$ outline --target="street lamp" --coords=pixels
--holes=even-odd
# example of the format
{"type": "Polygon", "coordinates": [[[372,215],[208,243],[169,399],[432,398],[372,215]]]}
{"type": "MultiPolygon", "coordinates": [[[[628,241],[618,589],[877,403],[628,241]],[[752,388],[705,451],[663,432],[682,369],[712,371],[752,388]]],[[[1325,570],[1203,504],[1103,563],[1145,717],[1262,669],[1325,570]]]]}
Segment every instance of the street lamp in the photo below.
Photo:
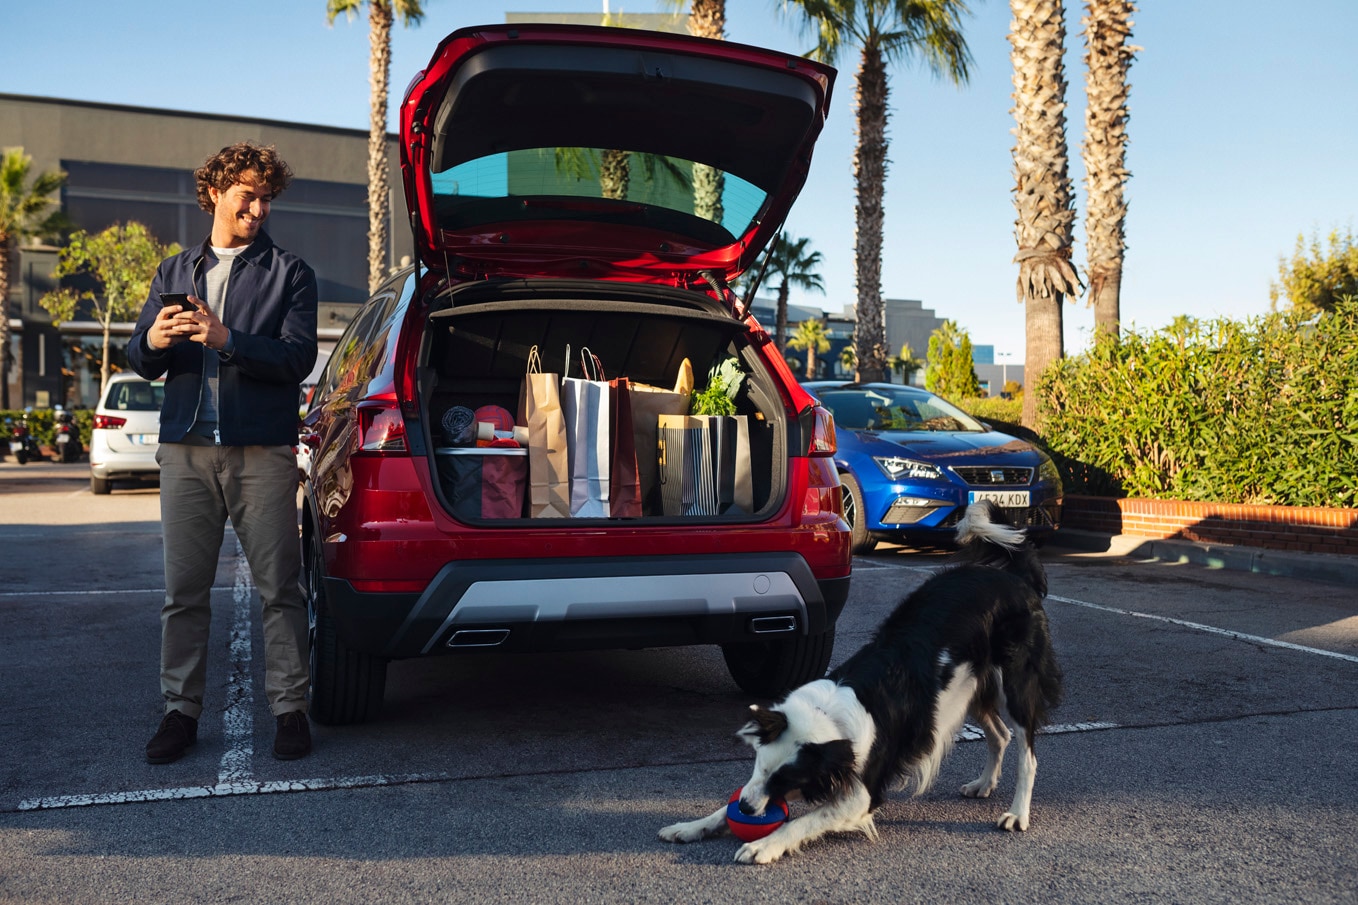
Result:
{"type": "Polygon", "coordinates": [[[1007,385],[1007,360],[1013,358],[1013,353],[1007,352],[997,352],[996,357],[1002,359],[1002,382],[999,395],[1003,396],[1004,390],[1007,385]]]}

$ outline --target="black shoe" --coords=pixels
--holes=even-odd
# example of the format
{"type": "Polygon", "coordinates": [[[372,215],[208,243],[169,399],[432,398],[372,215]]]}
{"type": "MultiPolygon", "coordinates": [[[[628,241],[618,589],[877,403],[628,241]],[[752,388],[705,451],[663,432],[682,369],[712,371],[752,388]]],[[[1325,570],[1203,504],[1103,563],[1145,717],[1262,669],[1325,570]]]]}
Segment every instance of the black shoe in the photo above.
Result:
{"type": "Polygon", "coordinates": [[[180,758],[196,741],[198,721],[176,710],[171,710],[165,715],[156,733],[146,746],[146,758],[148,763],[155,764],[170,763],[180,758]]]}
{"type": "Polygon", "coordinates": [[[277,728],[273,752],[276,759],[283,760],[291,760],[303,757],[310,753],[312,745],[307,716],[303,711],[291,711],[276,717],[277,728]]]}

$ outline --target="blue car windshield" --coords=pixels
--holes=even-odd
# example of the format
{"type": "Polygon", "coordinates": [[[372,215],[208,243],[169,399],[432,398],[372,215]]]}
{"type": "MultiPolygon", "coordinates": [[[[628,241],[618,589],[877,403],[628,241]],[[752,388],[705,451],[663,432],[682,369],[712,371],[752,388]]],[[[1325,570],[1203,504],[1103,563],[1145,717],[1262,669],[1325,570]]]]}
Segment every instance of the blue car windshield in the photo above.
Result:
{"type": "Polygon", "coordinates": [[[987,430],[981,423],[941,398],[925,391],[902,387],[898,390],[885,388],[823,389],[816,392],[821,404],[834,415],[836,426],[852,430],[909,431],[983,432],[987,430]]]}

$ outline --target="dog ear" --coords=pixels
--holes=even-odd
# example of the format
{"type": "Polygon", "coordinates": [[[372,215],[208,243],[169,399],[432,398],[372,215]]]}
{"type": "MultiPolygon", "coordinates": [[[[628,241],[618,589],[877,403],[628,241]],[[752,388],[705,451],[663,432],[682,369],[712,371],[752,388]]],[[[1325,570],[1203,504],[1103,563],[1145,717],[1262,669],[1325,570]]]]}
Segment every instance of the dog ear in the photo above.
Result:
{"type": "Polygon", "coordinates": [[[757,705],[751,705],[752,719],[737,734],[752,746],[757,742],[762,745],[767,745],[782,735],[788,728],[787,718],[781,711],[765,709],[757,705]]]}
{"type": "Polygon", "coordinates": [[[851,742],[843,738],[828,742],[807,744],[800,747],[797,762],[806,776],[800,788],[804,799],[809,805],[842,797],[856,780],[855,765],[856,761],[851,742]]]}

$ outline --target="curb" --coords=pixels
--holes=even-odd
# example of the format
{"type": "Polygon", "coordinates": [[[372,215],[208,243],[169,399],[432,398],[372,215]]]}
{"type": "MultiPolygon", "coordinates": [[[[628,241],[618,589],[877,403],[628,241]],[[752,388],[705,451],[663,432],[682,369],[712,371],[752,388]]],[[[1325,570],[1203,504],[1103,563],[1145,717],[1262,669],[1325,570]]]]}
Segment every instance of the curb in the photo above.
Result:
{"type": "Polygon", "coordinates": [[[1211,569],[1257,573],[1302,580],[1358,586],[1358,557],[1342,555],[1287,552],[1250,547],[1202,543],[1184,540],[1139,537],[1125,534],[1110,535],[1092,531],[1062,528],[1052,533],[1047,540],[1049,546],[1066,548],[1084,552],[1097,552],[1147,561],[1196,564],[1211,569]]]}

